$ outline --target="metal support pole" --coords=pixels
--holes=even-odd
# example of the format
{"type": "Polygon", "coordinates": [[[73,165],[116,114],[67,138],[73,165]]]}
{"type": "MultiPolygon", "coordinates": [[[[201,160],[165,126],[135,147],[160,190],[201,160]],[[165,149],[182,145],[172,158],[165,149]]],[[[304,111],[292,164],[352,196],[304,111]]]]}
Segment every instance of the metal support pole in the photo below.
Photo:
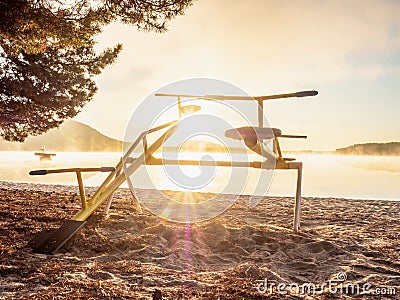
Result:
{"type": "Polygon", "coordinates": [[[85,192],[82,179],[81,173],[80,171],[76,171],[77,179],[79,187],[80,196],[82,205],[82,208],[85,209],[87,208],[87,204],[86,199],[85,192]]]}
{"type": "Polygon", "coordinates": [[[258,125],[259,127],[263,127],[263,100],[259,100],[257,101],[258,103],[258,125]]]}
{"type": "Polygon", "coordinates": [[[297,179],[296,194],[294,210],[294,216],[293,223],[294,231],[297,232],[299,231],[300,225],[301,202],[301,195],[302,175],[302,163],[300,162],[296,162],[294,163],[290,163],[291,168],[297,169],[297,179]]]}
{"type": "MultiPolygon", "coordinates": [[[[110,195],[107,200],[104,213],[105,213],[106,216],[110,215],[109,214],[109,210],[111,206],[113,198],[114,193],[110,195]]],[[[118,170],[115,175],[116,178],[119,174],[120,174],[121,170],[118,170]]]]}
{"type": "Polygon", "coordinates": [[[181,103],[181,97],[179,96],[178,95],[177,100],[179,114],[179,118],[183,117],[182,116],[181,103]]]}
{"type": "Polygon", "coordinates": [[[147,153],[148,149],[147,138],[145,135],[143,138],[143,148],[145,153],[147,153]]]}

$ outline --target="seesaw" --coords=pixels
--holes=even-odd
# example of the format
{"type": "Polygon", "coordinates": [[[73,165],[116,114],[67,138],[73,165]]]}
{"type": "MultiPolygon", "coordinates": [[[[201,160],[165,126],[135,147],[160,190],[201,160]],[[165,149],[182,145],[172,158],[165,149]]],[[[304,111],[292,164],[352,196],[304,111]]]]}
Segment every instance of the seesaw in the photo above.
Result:
{"type": "MultiPolygon", "coordinates": [[[[76,174],[80,193],[81,208],[71,219],[66,221],[57,229],[46,229],[35,236],[30,245],[36,252],[51,253],[55,252],[64,246],[66,242],[74,236],[78,230],[84,226],[87,220],[103,203],[107,201],[106,208],[107,213],[111,203],[113,194],[124,181],[140,167],[144,165],[161,165],[220,166],[240,167],[266,169],[297,170],[297,179],[293,223],[293,230],[298,233],[300,226],[300,216],[302,169],[302,162],[296,162],[294,158],[283,158],[278,138],[307,138],[303,136],[282,134],[281,130],[263,126],[263,119],[264,101],[284,98],[313,96],[317,95],[318,91],[301,91],[303,92],[263,96],[250,97],[242,96],[204,95],[165,94],[155,94],[160,97],[174,97],[177,101],[177,106],[180,118],[186,114],[194,112],[201,108],[196,105],[182,106],[182,99],[195,99],[207,101],[256,101],[258,110],[258,127],[249,126],[238,128],[233,128],[225,131],[225,137],[243,141],[248,148],[262,157],[264,161],[220,161],[178,160],[157,158],[152,155],[174,134],[181,119],[175,120],[142,132],[128,149],[115,167],[85,168],[75,168],[31,171],[29,175],[42,175],[71,172],[76,174]],[[88,200],[85,194],[81,172],[99,172],[110,172],[107,177],[93,195],[88,200]],[[164,130],[166,131],[149,146],[147,137],[152,134],[164,130]],[[141,143],[144,149],[137,158],[131,156],[134,151],[141,143]],[[265,140],[273,141],[273,146],[271,150],[263,144],[265,140]]],[[[131,193],[136,205],[140,210],[140,205],[134,194],[131,193]]]]}

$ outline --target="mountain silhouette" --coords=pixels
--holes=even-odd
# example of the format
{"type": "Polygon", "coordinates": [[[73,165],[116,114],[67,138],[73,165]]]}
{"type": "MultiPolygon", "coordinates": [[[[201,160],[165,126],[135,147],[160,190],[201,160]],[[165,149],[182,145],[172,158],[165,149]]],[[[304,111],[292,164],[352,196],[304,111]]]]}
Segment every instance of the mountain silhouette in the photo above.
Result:
{"type": "Polygon", "coordinates": [[[390,142],[388,143],[372,143],[356,144],[349,146],[345,148],[340,148],[336,149],[336,154],[349,155],[367,155],[390,156],[400,156],[400,142],[390,142]]]}
{"type": "Polygon", "coordinates": [[[117,140],[106,136],[89,126],[76,121],[67,120],[58,128],[49,130],[47,133],[39,136],[32,136],[28,138],[22,143],[12,142],[8,142],[4,140],[0,140],[0,151],[37,151],[44,145],[48,151],[59,151],[100,152],[122,152],[122,141],[117,140]]]}

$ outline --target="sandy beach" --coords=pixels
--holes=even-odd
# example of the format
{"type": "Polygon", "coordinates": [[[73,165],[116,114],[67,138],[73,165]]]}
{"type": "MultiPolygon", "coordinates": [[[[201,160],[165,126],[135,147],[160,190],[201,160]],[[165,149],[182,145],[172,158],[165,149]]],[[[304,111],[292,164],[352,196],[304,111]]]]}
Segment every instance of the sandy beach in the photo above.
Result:
{"type": "MultiPolygon", "coordinates": [[[[52,255],[34,253],[27,245],[28,241],[43,228],[57,227],[79,209],[79,201],[76,186],[46,185],[0,182],[1,215],[0,266],[0,299],[7,299],[203,299],[336,299],[340,298],[383,299],[400,299],[400,205],[400,201],[359,200],[324,198],[303,198],[301,232],[297,234],[291,230],[293,199],[284,197],[265,197],[256,208],[248,208],[248,196],[241,196],[233,207],[215,219],[199,224],[186,225],[167,222],[145,211],[141,215],[135,212],[129,190],[120,189],[116,192],[109,216],[105,216],[101,208],[90,221],[59,253],[52,255]],[[301,292],[304,283],[315,284],[314,292],[301,292]],[[360,289],[348,288],[349,284],[360,289]]],[[[93,187],[86,192],[93,193],[93,187]]]]}

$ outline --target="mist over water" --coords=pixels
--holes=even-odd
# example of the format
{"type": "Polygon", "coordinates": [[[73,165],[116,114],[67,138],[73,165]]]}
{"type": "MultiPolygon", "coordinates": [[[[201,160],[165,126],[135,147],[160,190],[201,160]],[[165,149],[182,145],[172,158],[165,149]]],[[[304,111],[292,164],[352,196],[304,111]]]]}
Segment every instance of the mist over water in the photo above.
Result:
{"type": "MultiPolygon", "coordinates": [[[[34,152],[23,151],[15,152],[0,151],[0,181],[39,183],[54,184],[60,184],[77,185],[75,173],[70,173],[54,174],[42,176],[33,176],[29,175],[29,171],[33,170],[80,167],[107,166],[115,166],[119,160],[121,154],[118,152],[57,152],[55,157],[50,161],[40,161],[38,156],[34,156],[34,152]]],[[[108,173],[100,173],[82,173],[85,185],[92,186],[97,186],[105,179],[108,173]]]]}
{"type": "MultiPolygon", "coordinates": [[[[328,154],[289,154],[304,163],[303,178],[303,196],[365,199],[400,200],[400,156],[351,156],[328,154]]],[[[77,167],[88,167],[115,166],[119,160],[121,153],[117,152],[58,152],[56,157],[51,161],[41,161],[31,152],[0,152],[0,181],[22,182],[77,185],[75,173],[57,174],[52,174],[44,176],[29,176],[29,170],[77,167]]],[[[294,196],[296,184],[296,172],[292,170],[277,170],[274,174],[273,182],[267,195],[274,196],[294,196]]],[[[227,177],[231,174],[230,168],[221,167],[216,170],[214,180],[201,191],[209,192],[222,192],[227,177]]],[[[183,190],[169,181],[167,177],[162,172],[162,166],[150,166],[148,171],[156,182],[157,188],[162,189],[183,190]]],[[[85,186],[99,186],[108,173],[84,173],[83,177],[85,186]]],[[[256,169],[250,169],[246,188],[243,193],[252,193],[254,184],[262,170],[256,169]]],[[[181,170],[187,174],[198,172],[198,166],[186,166],[181,170]]],[[[186,153],[188,157],[201,156],[205,153],[186,153]]],[[[140,188],[150,188],[143,185],[138,181],[135,185],[140,188]]],[[[224,160],[224,154],[216,154],[218,159],[224,160]]],[[[146,171],[143,166],[138,172],[146,171]]],[[[256,155],[250,159],[257,159],[256,155]]],[[[126,183],[121,187],[127,187],[126,183]]],[[[244,178],[237,178],[238,181],[244,178]]]]}

